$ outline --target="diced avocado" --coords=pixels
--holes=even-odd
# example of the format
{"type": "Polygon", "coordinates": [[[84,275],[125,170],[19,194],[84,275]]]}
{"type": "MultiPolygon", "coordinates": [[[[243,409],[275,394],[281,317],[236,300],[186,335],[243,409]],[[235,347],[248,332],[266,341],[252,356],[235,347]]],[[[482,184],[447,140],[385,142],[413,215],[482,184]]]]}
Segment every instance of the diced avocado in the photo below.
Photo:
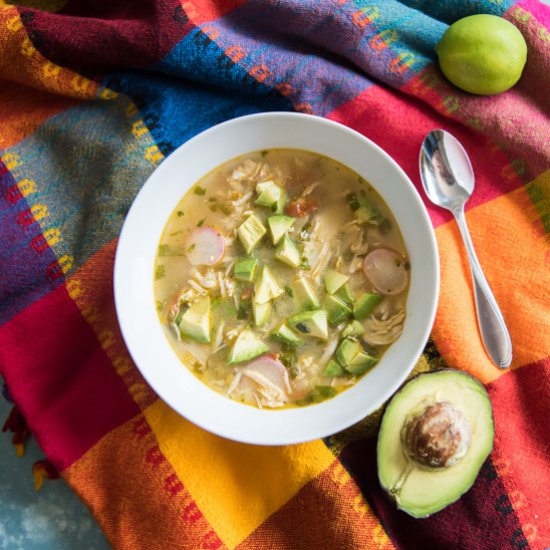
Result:
{"type": "Polygon", "coordinates": [[[352,306],[354,301],[354,298],[349,285],[350,284],[346,283],[344,285],[340,287],[338,291],[336,292],[336,296],[346,303],[348,305],[352,306]]]}
{"type": "Polygon", "coordinates": [[[355,215],[359,223],[378,222],[380,216],[378,212],[372,206],[365,203],[365,204],[361,206],[355,211],[355,215]]]}
{"type": "Polygon", "coordinates": [[[258,260],[255,258],[247,258],[249,259],[238,260],[235,264],[234,271],[234,275],[237,280],[252,282],[255,277],[258,264],[258,260]]]}
{"type": "Polygon", "coordinates": [[[262,270],[254,285],[255,296],[254,297],[254,301],[259,304],[263,304],[279,296],[284,293],[284,289],[280,287],[267,266],[265,266],[262,270]]]}
{"type": "Polygon", "coordinates": [[[259,304],[254,301],[252,306],[253,308],[253,314],[255,326],[262,326],[267,320],[272,309],[271,302],[267,302],[263,304],[259,304]]]}
{"type": "Polygon", "coordinates": [[[337,390],[331,386],[324,386],[316,385],[313,390],[311,390],[307,397],[308,401],[312,403],[319,403],[333,397],[337,394],[337,390]]]}
{"type": "Polygon", "coordinates": [[[349,277],[343,274],[338,272],[328,268],[324,276],[324,280],[326,289],[329,294],[333,294],[337,292],[349,279],[349,277]]]}
{"type": "Polygon", "coordinates": [[[323,339],[328,337],[327,315],[325,310],[315,310],[313,311],[308,311],[291,316],[288,320],[288,324],[299,333],[323,339]]]}
{"type": "Polygon", "coordinates": [[[238,227],[237,231],[239,238],[247,254],[251,252],[262,238],[266,231],[266,229],[258,218],[253,213],[238,227]]]}
{"type": "Polygon", "coordinates": [[[267,221],[271,235],[273,244],[276,245],[287,232],[295,223],[295,218],[283,215],[276,215],[268,217],[267,221]]]}
{"type": "Polygon", "coordinates": [[[187,309],[187,311],[182,315],[178,326],[181,336],[198,342],[205,343],[210,342],[211,312],[209,295],[200,298],[187,309]]]}
{"type": "Polygon", "coordinates": [[[299,266],[300,262],[300,254],[294,243],[292,241],[286,234],[283,239],[276,249],[275,256],[277,259],[290,266],[295,268],[299,266]]]}
{"type": "Polygon", "coordinates": [[[364,319],[369,316],[374,309],[382,300],[383,296],[378,294],[364,293],[358,298],[353,307],[353,311],[355,318],[360,320],[364,319]]]}
{"type": "Polygon", "coordinates": [[[352,338],[347,337],[342,340],[337,349],[335,355],[336,359],[340,365],[346,368],[348,364],[350,364],[358,353],[362,352],[362,348],[358,341],[352,338]]]}
{"type": "Polygon", "coordinates": [[[352,311],[345,303],[335,296],[327,294],[324,300],[324,306],[327,312],[328,316],[328,321],[333,325],[337,325],[346,319],[351,315],[352,311]]]}
{"type": "Polygon", "coordinates": [[[292,285],[292,288],[295,306],[297,310],[311,310],[320,308],[320,304],[316,295],[307,279],[304,276],[295,280],[292,285]]]}
{"type": "Polygon", "coordinates": [[[258,183],[256,187],[256,191],[259,195],[254,204],[271,208],[275,211],[279,209],[279,204],[284,194],[285,194],[283,189],[272,180],[264,182],[258,183]]]}
{"type": "Polygon", "coordinates": [[[350,374],[360,375],[365,373],[377,363],[377,359],[371,356],[365,352],[361,351],[344,367],[350,374]]]}
{"type": "Polygon", "coordinates": [[[292,347],[297,347],[303,344],[303,340],[298,337],[284,322],[275,331],[271,333],[271,337],[275,340],[285,345],[292,347]]]}
{"type": "Polygon", "coordinates": [[[346,326],[342,332],[342,336],[344,337],[348,336],[352,337],[357,336],[364,334],[365,330],[364,326],[357,320],[354,320],[346,326]]]}
{"type": "Polygon", "coordinates": [[[244,329],[237,337],[231,348],[227,361],[229,364],[233,364],[248,361],[266,352],[269,348],[266,344],[256,337],[254,333],[249,329],[244,329]]]}
{"type": "Polygon", "coordinates": [[[358,194],[353,194],[348,197],[348,203],[354,212],[357,219],[360,224],[365,223],[373,223],[378,225],[382,221],[382,216],[378,210],[368,199],[363,190],[358,194]]]}
{"type": "Polygon", "coordinates": [[[346,372],[342,366],[338,364],[335,360],[331,359],[328,363],[323,373],[324,376],[340,376],[344,374],[346,372]]]}

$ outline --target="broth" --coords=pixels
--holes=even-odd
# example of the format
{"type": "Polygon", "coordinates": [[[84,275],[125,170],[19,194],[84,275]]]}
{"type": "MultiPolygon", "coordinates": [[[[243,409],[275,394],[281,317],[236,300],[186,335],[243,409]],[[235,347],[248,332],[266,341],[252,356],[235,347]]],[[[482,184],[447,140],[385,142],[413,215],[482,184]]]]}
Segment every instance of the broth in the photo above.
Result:
{"type": "Polygon", "coordinates": [[[181,199],[168,220],[160,242],[155,265],[154,282],[159,318],[167,337],[181,361],[206,384],[230,398],[259,407],[303,406],[330,398],[349,387],[376,365],[383,353],[402,334],[409,277],[408,257],[397,223],[381,197],[359,175],[332,159],[301,150],[276,149],[253,153],[227,162],[205,176],[181,199]]]}

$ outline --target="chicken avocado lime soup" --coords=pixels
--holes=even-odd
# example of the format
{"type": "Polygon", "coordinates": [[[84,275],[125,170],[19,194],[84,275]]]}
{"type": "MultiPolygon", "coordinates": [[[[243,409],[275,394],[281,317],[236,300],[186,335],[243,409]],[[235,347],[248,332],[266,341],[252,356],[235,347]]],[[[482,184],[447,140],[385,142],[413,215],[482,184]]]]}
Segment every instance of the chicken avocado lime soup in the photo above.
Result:
{"type": "Polygon", "coordinates": [[[159,316],[167,338],[184,365],[206,384],[231,399],[262,408],[302,406],[323,401],[350,387],[378,363],[382,355],[402,333],[410,270],[407,254],[397,223],[383,200],[366,181],[348,168],[331,159],[305,151],[278,149],[249,154],[225,163],[196,183],[177,205],[166,224],[158,249],[154,274],[155,294],[159,316]]]}

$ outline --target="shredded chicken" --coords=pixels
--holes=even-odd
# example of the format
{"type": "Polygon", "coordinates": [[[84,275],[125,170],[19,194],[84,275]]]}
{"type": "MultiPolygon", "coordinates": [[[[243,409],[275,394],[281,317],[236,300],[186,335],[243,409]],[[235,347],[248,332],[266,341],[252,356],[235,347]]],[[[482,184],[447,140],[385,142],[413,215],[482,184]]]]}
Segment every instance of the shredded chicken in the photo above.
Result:
{"type": "Polygon", "coordinates": [[[213,349],[212,353],[215,353],[225,346],[225,345],[223,341],[223,332],[225,327],[225,323],[222,321],[219,325],[217,329],[213,344],[213,349]]]}
{"type": "Polygon", "coordinates": [[[206,290],[201,286],[194,281],[193,279],[189,279],[187,282],[195,291],[202,295],[203,295],[207,294],[207,290],[206,290]]]}
{"type": "Polygon", "coordinates": [[[258,390],[261,396],[266,400],[273,402],[280,402],[283,404],[286,402],[287,398],[286,392],[281,388],[275,384],[265,376],[253,369],[247,369],[243,371],[243,375],[246,376],[258,384],[259,388],[258,390]]]}
{"type": "Polygon", "coordinates": [[[247,202],[251,199],[253,195],[253,191],[248,191],[250,192],[245,193],[240,199],[233,201],[233,205],[236,207],[240,206],[247,202]]]}
{"type": "Polygon", "coordinates": [[[210,352],[208,347],[185,340],[180,343],[181,349],[193,358],[193,360],[199,362],[202,367],[207,363],[210,352]]]}
{"type": "Polygon", "coordinates": [[[224,278],[221,272],[220,273],[218,270],[217,275],[220,291],[220,293],[222,297],[226,297],[227,295],[225,286],[224,282],[224,278]]]}
{"type": "Polygon", "coordinates": [[[235,375],[233,379],[231,384],[227,390],[227,395],[230,397],[235,390],[239,384],[242,376],[242,371],[238,370],[235,375]]]}
{"type": "Polygon", "coordinates": [[[403,328],[403,321],[405,317],[405,312],[401,310],[385,320],[380,319],[372,316],[364,322],[365,331],[363,338],[368,344],[376,346],[387,345],[393,342],[401,335],[403,328]]]}
{"type": "Polygon", "coordinates": [[[327,344],[323,353],[319,359],[319,364],[324,367],[328,362],[334,353],[338,345],[339,339],[339,334],[331,334],[331,338],[327,344]]]}
{"type": "Polygon", "coordinates": [[[320,181],[316,181],[305,188],[301,194],[302,197],[305,197],[311,194],[316,187],[322,182],[320,181]]]}
{"type": "Polygon", "coordinates": [[[211,289],[215,288],[218,284],[214,271],[210,269],[203,275],[195,267],[191,273],[193,277],[197,282],[202,287],[206,289],[211,289]]]}

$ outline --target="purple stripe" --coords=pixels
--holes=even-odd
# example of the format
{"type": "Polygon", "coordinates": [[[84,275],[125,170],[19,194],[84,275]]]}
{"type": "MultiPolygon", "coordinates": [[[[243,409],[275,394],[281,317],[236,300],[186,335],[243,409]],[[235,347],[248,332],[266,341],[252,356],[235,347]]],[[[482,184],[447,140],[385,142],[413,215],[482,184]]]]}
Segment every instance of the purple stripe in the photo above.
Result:
{"type": "Polygon", "coordinates": [[[63,273],[59,266],[55,255],[44,239],[40,224],[34,219],[28,203],[18,189],[17,183],[0,159],[0,326],[16,314],[60,284],[64,279],[63,273]]]}

